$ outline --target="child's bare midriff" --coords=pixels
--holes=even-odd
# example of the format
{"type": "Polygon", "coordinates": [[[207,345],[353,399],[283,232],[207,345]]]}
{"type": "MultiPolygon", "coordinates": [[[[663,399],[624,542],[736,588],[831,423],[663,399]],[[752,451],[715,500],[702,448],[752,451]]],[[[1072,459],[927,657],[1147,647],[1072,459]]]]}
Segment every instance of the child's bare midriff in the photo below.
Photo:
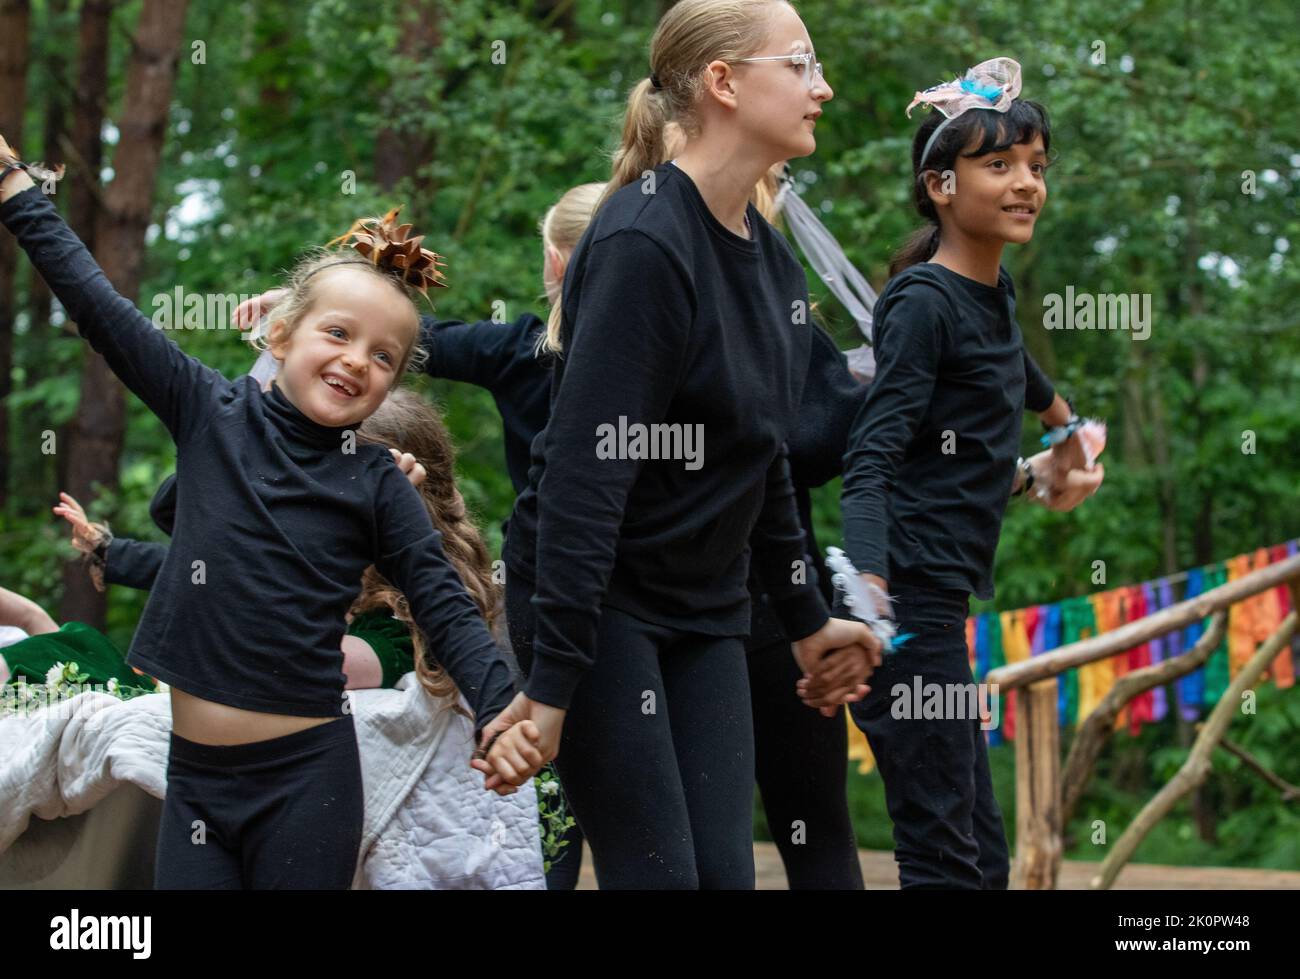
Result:
{"type": "Polygon", "coordinates": [[[201,699],[171,687],[172,724],[174,733],[185,740],[212,745],[229,745],[250,743],[280,737],[336,720],[334,717],[306,717],[265,713],[242,709],[201,699]]]}

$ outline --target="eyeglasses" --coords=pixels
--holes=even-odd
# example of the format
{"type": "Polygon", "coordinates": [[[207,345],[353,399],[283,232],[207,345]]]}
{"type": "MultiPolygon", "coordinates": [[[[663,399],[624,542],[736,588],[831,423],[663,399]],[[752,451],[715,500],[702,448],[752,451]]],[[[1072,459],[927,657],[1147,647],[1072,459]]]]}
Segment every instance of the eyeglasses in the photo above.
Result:
{"type": "Polygon", "coordinates": [[[803,78],[808,89],[812,90],[819,81],[824,79],[822,63],[815,61],[813,52],[798,52],[787,55],[766,56],[737,59],[736,63],[745,63],[771,61],[785,61],[791,64],[800,64],[803,68],[803,78]]]}

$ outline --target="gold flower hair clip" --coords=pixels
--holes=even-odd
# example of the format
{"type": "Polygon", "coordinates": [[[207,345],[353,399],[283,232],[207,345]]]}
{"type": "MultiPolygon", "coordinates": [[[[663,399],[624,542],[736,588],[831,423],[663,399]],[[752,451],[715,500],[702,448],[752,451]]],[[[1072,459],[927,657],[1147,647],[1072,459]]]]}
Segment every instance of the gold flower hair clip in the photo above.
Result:
{"type": "Polygon", "coordinates": [[[447,288],[444,275],[439,269],[444,266],[441,255],[420,246],[425,236],[409,237],[413,224],[397,225],[398,206],[387,213],[382,219],[370,218],[357,219],[347,232],[329,242],[327,248],[339,244],[343,247],[350,246],[372,263],[389,272],[428,299],[428,289],[434,287],[447,288]]]}

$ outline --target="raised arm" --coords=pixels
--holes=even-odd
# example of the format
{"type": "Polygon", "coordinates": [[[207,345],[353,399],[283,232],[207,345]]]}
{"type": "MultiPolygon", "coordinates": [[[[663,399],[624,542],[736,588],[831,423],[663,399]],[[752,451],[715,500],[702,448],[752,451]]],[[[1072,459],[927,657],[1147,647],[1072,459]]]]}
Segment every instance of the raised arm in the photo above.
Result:
{"type": "Polygon", "coordinates": [[[114,537],[108,545],[104,567],[104,581],[108,584],[117,584],[144,591],[152,590],[159,571],[168,551],[167,545],[161,543],[141,541],[125,538],[114,537]]]}
{"type": "Polygon", "coordinates": [[[13,233],[39,273],[95,351],[101,354],[122,383],[158,416],[177,440],[210,401],[211,389],[226,382],[223,376],[185,353],[129,301],[117,293],[82,242],[67,226],[49,199],[20,172],[10,174],[0,186],[0,221],[13,233]],[[21,190],[24,179],[30,185],[21,190]]]}
{"type": "Polygon", "coordinates": [[[532,318],[524,316],[511,323],[500,323],[490,320],[467,323],[451,320],[438,320],[430,316],[422,316],[420,342],[429,355],[423,370],[428,376],[473,384],[488,389],[493,389],[512,360],[520,339],[532,318]]]}

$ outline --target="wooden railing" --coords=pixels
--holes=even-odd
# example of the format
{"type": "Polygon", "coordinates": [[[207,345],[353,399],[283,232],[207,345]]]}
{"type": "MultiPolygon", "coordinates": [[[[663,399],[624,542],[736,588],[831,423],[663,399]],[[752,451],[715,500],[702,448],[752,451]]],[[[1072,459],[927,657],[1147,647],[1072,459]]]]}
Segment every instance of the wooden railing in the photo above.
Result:
{"type": "Polygon", "coordinates": [[[1251,688],[1296,632],[1300,607],[1300,555],[1296,555],[1114,630],[990,671],[983,681],[1004,694],[1017,688],[1016,781],[1016,853],[1011,886],[1030,889],[1055,888],[1062,856],[1062,832],[1083,793],[1102,745],[1112,732],[1120,710],[1137,695],[1182,676],[1201,666],[1223,638],[1230,606],[1282,584],[1289,586],[1292,610],[1237,673],[1198,732],[1187,759],[1174,778],[1153,797],[1115,843],[1091,883],[1094,888],[1109,888],[1150,829],[1180,800],[1203,782],[1210,771],[1210,754],[1223,737],[1246,689],[1251,688]],[[1191,650],[1123,676],[1079,727],[1064,769],[1061,774],[1057,674],[1107,658],[1206,618],[1213,617],[1207,631],[1191,650]]]}

